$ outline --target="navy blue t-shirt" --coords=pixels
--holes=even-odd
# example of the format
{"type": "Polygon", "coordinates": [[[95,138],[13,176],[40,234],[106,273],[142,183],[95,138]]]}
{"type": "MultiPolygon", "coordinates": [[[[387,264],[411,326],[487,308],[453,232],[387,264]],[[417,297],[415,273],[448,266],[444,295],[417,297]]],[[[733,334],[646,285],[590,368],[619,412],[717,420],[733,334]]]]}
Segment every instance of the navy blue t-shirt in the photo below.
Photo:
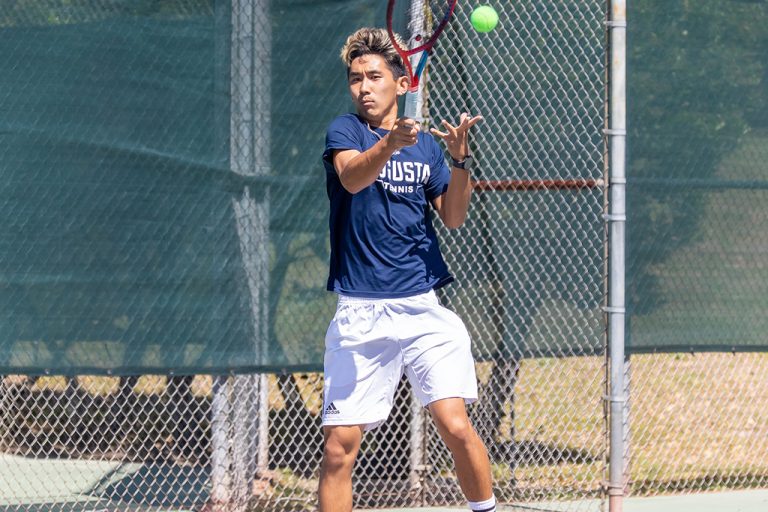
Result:
{"type": "Polygon", "coordinates": [[[446,191],[451,176],[441,148],[430,134],[419,132],[417,144],[400,150],[392,156],[374,183],[354,195],[343,188],[332,162],[333,151],[352,149],[364,152],[389,132],[382,128],[373,129],[356,114],[346,114],[335,119],[328,129],[323,157],[326,173],[327,194],[330,200],[330,230],[331,254],[328,290],[351,296],[379,298],[394,298],[412,296],[443,286],[453,280],[442,257],[429,213],[431,201],[446,191]]]}

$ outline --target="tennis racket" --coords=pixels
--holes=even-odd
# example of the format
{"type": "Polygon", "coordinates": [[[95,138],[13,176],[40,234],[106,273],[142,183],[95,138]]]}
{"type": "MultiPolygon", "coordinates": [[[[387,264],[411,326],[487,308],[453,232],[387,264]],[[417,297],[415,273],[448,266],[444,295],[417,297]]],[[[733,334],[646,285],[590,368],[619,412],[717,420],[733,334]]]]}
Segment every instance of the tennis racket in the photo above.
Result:
{"type": "Polygon", "coordinates": [[[388,0],[387,17],[387,30],[391,41],[395,49],[401,57],[410,79],[410,85],[405,97],[404,117],[421,121],[419,99],[419,81],[429,56],[438,38],[448,24],[455,9],[458,0],[402,0],[398,2],[394,0],[388,0]],[[408,47],[403,47],[395,34],[408,37],[408,47]],[[407,6],[407,17],[402,14],[396,7],[407,6]]]}

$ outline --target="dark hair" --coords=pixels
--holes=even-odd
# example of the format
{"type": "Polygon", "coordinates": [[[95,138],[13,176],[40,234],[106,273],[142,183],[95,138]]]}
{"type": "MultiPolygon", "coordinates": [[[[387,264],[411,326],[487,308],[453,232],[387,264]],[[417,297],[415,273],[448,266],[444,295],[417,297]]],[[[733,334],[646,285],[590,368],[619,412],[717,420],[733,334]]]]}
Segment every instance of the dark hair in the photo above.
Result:
{"type": "Polygon", "coordinates": [[[347,38],[346,42],[342,48],[340,56],[346,67],[348,75],[353,60],[361,56],[370,54],[379,55],[384,58],[388,66],[396,79],[406,75],[405,67],[401,58],[390,41],[389,35],[386,30],[379,28],[372,28],[366,27],[358,30],[347,38]]]}

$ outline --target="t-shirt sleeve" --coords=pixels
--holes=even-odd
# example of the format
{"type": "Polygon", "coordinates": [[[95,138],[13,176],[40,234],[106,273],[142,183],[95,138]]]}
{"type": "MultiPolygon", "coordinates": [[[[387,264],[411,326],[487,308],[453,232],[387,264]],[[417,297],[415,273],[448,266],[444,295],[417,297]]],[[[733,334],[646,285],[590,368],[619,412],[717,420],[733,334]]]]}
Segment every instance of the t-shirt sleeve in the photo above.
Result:
{"type": "Polygon", "coordinates": [[[328,128],[326,135],[326,139],[325,150],[323,154],[323,159],[332,165],[332,154],[334,150],[344,150],[351,149],[363,152],[363,139],[358,124],[349,116],[342,116],[335,119],[328,128]]]}
{"type": "Polygon", "coordinates": [[[432,200],[440,196],[446,192],[450,179],[450,171],[446,162],[443,151],[439,144],[430,135],[428,139],[430,147],[430,159],[429,163],[431,171],[430,176],[425,188],[425,193],[428,200],[432,200]]]}

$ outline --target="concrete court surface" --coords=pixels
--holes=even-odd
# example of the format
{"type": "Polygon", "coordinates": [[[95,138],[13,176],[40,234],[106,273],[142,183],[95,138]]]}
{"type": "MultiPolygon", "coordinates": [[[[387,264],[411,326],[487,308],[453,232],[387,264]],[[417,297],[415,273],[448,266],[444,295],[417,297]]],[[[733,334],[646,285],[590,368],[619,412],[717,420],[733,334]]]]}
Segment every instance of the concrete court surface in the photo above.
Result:
{"type": "MultiPolygon", "coordinates": [[[[199,490],[207,486],[207,472],[173,473],[180,468],[157,468],[149,472],[146,465],[103,461],[88,461],[32,459],[0,453],[0,512],[17,510],[22,507],[29,512],[49,512],[52,504],[68,503],[67,510],[81,512],[111,512],[117,508],[124,510],[134,507],[139,512],[191,512],[196,506],[170,506],[157,503],[152,506],[140,505],[144,491],[138,483],[145,483],[151,477],[151,493],[188,490],[190,483],[199,490]],[[134,498],[135,505],[111,501],[116,493],[125,499],[127,493],[134,498]],[[134,476],[136,484],[130,483],[134,476]]],[[[768,489],[760,490],[713,492],[643,498],[628,498],[624,500],[623,512],[768,512],[768,489]]],[[[498,512],[601,512],[601,503],[597,500],[579,502],[533,503],[500,507],[498,512]]],[[[452,512],[467,511],[462,507],[430,507],[403,509],[380,509],[376,512],[452,512]]]]}
{"type": "MultiPolygon", "coordinates": [[[[641,498],[625,498],[623,505],[623,512],[768,512],[768,490],[749,490],[741,491],[711,492],[669,496],[661,496],[641,498]]],[[[600,504],[597,500],[591,502],[569,503],[565,502],[557,503],[535,503],[516,506],[506,506],[498,508],[498,512],[562,512],[568,510],[573,511],[596,512],[600,511],[600,504]]],[[[435,507],[431,508],[399,509],[383,509],[376,512],[453,512],[466,511],[466,508],[446,508],[435,507]]]]}

